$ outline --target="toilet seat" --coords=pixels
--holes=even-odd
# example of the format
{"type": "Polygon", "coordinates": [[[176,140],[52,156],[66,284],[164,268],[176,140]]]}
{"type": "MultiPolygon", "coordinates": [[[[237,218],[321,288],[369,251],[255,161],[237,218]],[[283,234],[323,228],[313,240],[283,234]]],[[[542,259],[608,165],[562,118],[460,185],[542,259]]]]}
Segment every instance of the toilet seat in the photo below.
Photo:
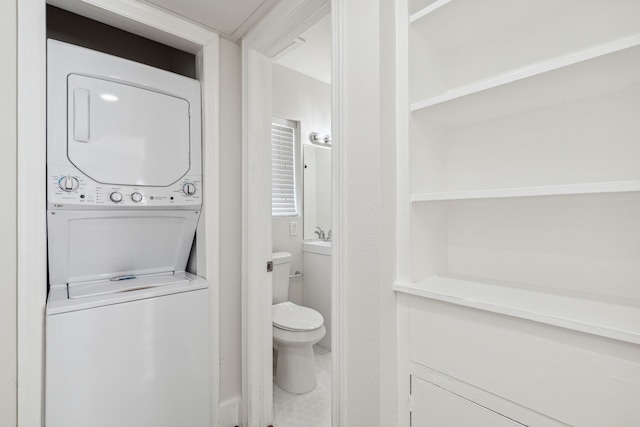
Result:
{"type": "Polygon", "coordinates": [[[272,318],[273,326],[288,331],[311,331],[316,330],[322,327],[324,322],[323,316],[319,313],[311,308],[300,306],[291,302],[286,302],[272,305],[272,318]]]}

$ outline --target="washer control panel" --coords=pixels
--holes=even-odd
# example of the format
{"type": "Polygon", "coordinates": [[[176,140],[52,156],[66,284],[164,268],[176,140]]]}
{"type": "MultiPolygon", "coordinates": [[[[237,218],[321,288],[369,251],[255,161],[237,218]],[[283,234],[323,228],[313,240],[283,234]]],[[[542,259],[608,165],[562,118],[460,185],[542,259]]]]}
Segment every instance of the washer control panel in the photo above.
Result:
{"type": "Polygon", "coordinates": [[[64,209],[121,208],[200,208],[202,201],[202,185],[200,176],[186,176],[169,186],[163,187],[119,185],[98,183],[86,177],[75,168],[61,167],[54,168],[49,165],[48,176],[48,204],[50,208],[64,209]]]}

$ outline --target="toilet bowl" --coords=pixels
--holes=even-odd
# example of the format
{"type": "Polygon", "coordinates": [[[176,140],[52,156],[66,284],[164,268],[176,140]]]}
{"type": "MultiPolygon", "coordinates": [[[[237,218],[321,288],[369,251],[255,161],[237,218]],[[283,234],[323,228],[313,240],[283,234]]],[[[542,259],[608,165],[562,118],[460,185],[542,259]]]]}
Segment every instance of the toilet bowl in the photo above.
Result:
{"type": "Polygon", "coordinates": [[[272,255],[274,267],[273,285],[272,328],[274,346],[277,350],[277,354],[274,379],[277,385],[287,391],[298,394],[313,390],[316,385],[316,379],[313,350],[312,346],[325,336],[326,330],[322,315],[313,309],[301,306],[288,301],[289,277],[291,258],[291,254],[284,252],[277,252],[272,255]]]}

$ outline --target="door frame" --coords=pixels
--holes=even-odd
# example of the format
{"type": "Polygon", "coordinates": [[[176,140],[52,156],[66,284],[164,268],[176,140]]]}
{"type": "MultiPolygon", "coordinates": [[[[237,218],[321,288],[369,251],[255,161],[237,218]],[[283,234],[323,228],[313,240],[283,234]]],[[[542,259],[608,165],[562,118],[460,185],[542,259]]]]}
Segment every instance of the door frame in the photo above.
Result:
{"type": "Polygon", "coordinates": [[[17,258],[17,333],[18,365],[17,410],[18,426],[37,427],[44,425],[44,367],[45,311],[47,291],[46,174],[44,166],[46,162],[46,3],[191,53],[196,54],[196,73],[202,85],[203,131],[203,207],[197,231],[196,254],[196,273],[207,278],[210,285],[210,315],[209,322],[211,334],[210,375],[211,426],[218,426],[219,388],[219,309],[219,167],[219,38],[217,34],[180,18],[134,0],[17,0],[18,53],[17,57],[18,75],[17,123],[18,143],[17,258]]]}
{"type": "Polygon", "coordinates": [[[342,259],[344,241],[340,238],[343,221],[341,210],[344,184],[344,146],[340,143],[342,139],[342,51],[341,46],[342,28],[341,11],[343,0],[283,0],[242,38],[243,77],[243,162],[242,277],[242,425],[246,427],[265,427],[273,422],[272,371],[273,367],[271,310],[272,298],[272,278],[266,267],[272,252],[271,177],[271,151],[270,134],[272,111],[272,57],[302,32],[328,13],[332,13],[332,163],[332,208],[334,237],[332,247],[332,364],[333,368],[332,387],[332,427],[344,426],[345,412],[342,397],[346,395],[344,368],[346,356],[344,321],[346,316],[345,289],[341,286],[344,269],[342,259]]]}

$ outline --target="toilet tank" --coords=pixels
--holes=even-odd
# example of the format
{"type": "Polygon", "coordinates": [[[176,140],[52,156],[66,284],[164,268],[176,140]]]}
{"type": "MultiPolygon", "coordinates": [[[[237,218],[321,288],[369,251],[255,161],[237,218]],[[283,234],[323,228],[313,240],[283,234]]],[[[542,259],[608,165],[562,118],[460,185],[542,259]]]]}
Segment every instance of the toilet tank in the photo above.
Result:
{"type": "Polygon", "coordinates": [[[292,258],[292,254],[285,252],[272,252],[273,270],[273,304],[281,303],[288,301],[290,266],[292,258]]]}

